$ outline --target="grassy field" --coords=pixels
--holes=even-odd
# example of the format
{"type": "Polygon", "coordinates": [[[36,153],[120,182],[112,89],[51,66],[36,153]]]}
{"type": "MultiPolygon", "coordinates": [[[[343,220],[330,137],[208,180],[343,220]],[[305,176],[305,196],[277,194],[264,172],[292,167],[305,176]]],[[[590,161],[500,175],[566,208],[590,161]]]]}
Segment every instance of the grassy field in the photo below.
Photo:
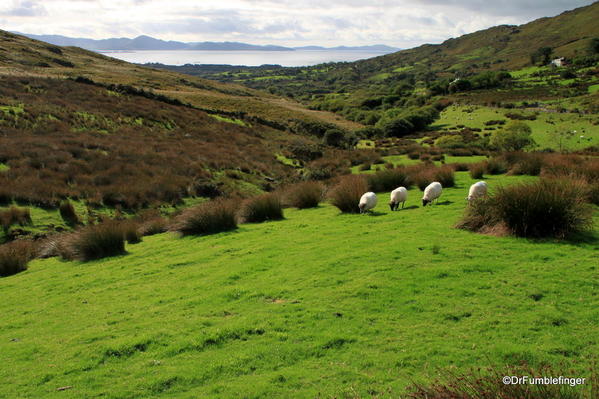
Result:
{"type": "MultiPolygon", "coordinates": [[[[597,119],[595,115],[581,115],[572,113],[536,112],[538,119],[525,121],[532,129],[534,138],[540,149],[548,148],[559,149],[559,140],[555,137],[554,132],[577,132],[569,137],[565,138],[563,142],[564,149],[575,150],[599,144],[599,127],[593,124],[597,119]]],[[[509,112],[532,116],[533,111],[512,110],[479,106],[454,106],[444,109],[439,120],[435,122],[435,126],[440,129],[450,130],[455,129],[459,124],[471,128],[484,129],[486,121],[495,120],[506,120],[506,124],[511,120],[504,115],[509,112]]]]}
{"type": "MultiPolygon", "coordinates": [[[[597,231],[576,242],[535,241],[479,235],[451,228],[463,212],[468,186],[472,181],[466,172],[458,172],[456,188],[446,189],[438,206],[421,208],[419,190],[411,190],[406,209],[392,214],[387,208],[387,194],[381,194],[373,215],[341,215],[330,204],[304,211],[286,210],[286,220],[258,225],[242,225],[238,231],[200,238],[179,238],[168,234],[146,237],[141,244],[127,246],[128,255],[84,264],[53,259],[33,261],[28,271],[0,280],[0,311],[6,319],[0,331],[0,362],[11,367],[0,367],[0,397],[13,398],[157,398],[272,398],[276,397],[321,398],[397,397],[411,380],[429,380],[439,367],[464,368],[526,361],[533,365],[566,363],[581,376],[588,376],[587,369],[599,349],[599,305],[596,255],[599,244],[597,231]]],[[[498,176],[486,179],[491,186],[534,178],[498,176]]]]}

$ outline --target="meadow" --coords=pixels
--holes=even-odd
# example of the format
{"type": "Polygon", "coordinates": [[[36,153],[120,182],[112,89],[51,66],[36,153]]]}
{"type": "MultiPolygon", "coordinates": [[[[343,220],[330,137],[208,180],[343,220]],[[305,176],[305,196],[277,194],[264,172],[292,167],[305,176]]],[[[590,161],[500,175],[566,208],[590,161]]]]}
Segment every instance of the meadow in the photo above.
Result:
{"type": "MultiPolygon", "coordinates": [[[[285,220],[260,224],[245,224],[235,231],[208,236],[179,238],[170,233],[146,237],[142,243],[127,246],[127,255],[84,263],[60,261],[56,258],[33,261],[27,271],[0,280],[0,312],[7,317],[0,334],[1,360],[12,365],[0,369],[0,396],[15,398],[25,397],[186,398],[200,397],[229,398],[399,397],[412,382],[431,380],[443,367],[463,372],[472,367],[500,364],[561,365],[579,376],[588,376],[598,349],[597,251],[599,240],[597,230],[569,241],[537,240],[482,235],[452,228],[463,213],[468,187],[473,181],[466,172],[456,172],[456,187],[445,190],[438,205],[421,208],[419,189],[412,189],[405,210],[389,212],[386,193],[379,194],[379,204],[370,215],[345,215],[326,203],[311,210],[285,210],[285,220]]],[[[500,175],[485,179],[493,187],[537,178],[500,175]]],[[[599,219],[595,206],[595,224],[599,219]]]]}

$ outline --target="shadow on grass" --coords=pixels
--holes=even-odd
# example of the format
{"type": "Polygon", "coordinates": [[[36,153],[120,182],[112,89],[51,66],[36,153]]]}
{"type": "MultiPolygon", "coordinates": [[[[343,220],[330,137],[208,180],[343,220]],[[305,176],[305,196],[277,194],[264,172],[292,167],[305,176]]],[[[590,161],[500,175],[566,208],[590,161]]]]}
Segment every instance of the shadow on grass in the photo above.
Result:
{"type": "Polygon", "coordinates": [[[439,202],[434,204],[434,205],[438,205],[442,206],[449,205],[453,204],[455,202],[451,201],[447,200],[448,201],[439,202]]]}
{"type": "Polygon", "coordinates": [[[371,211],[367,213],[367,215],[373,217],[377,217],[386,215],[386,213],[375,211],[371,211]]]}

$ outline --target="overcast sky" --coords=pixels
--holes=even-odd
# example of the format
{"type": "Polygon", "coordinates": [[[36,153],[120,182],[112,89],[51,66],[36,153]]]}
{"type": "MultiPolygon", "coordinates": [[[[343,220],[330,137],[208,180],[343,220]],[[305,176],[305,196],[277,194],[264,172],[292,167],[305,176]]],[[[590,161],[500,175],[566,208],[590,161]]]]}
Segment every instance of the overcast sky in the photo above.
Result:
{"type": "Polygon", "coordinates": [[[0,0],[0,29],[35,34],[57,34],[74,37],[100,38],[117,37],[133,37],[144,34],[166,40],[191,41],[238,41],[256,44],[303,45],[347,45],[384,44],[405,48],[425,43],[434,43],[499,24],[521,24],[540,17],[556,15],[566,10],[593,3],[593,0],[42,0],[0,0]]]}

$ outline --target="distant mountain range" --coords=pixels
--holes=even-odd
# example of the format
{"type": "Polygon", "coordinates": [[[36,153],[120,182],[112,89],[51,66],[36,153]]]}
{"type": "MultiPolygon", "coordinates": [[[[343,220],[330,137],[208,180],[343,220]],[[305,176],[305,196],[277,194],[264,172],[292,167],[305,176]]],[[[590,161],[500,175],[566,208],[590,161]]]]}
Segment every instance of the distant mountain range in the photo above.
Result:
{"type": "Polygon", "coordinates": [[[297,50],[312,51],[369,51],[385,53],[392,53],[401,49],[383,45],[357,46],[353,47],[341,46],[328,48],[319,46],[287,47],[272,45],[255,45],[237,42],[190,42],[166,41],[143,35],[133,39],[125,38],[112,38],[99,40],[82,38],[74,38],[57,35],[37,35],[13,32],[34,39],[60,46],[73,46],[95,51],[108,51],[112,50],[119,51],[153,50],[201,50],[224,51],[293,51],[297,50]]]}

